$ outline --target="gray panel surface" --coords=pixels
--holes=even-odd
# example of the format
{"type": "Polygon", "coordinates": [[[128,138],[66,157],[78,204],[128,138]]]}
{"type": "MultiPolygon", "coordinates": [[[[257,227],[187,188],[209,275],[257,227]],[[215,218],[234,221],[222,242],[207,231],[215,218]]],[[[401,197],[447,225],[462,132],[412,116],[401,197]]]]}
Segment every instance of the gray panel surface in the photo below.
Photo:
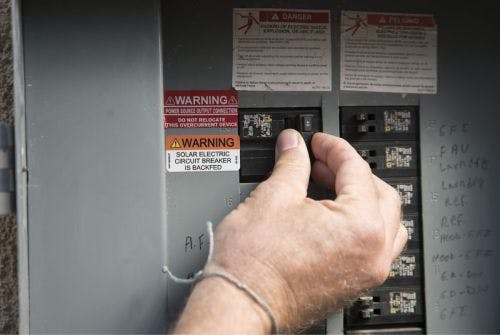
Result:
{"type": "Polygon", "coordinates": [[[494,18],[496,14],[488,9],[488,2],[481,1],[473,3],[453,3],[452,7],[440,3],[436,8],[438,27],[438,95],[421,97],[421,126],[422,180],[427,318],[428,333],[500,333],[497,305],[500,295],[498,284],[500,279],[499,272],[498,222],[500,193],[498,172],[499,166],[498,128],[499,120],[498,96],[500,84],[500,52],[497,44],[499,31],[494,18]],[[455,144],[458,151],[452,151],[455,144]]]}
{"type": "MultiPolygon", "coordinates": [[[[231,50],[232,36],[230,32],[231,23],[220,19],[215,15],[206,15],[214,10],[214,2],[208,1],[197,3],[186,1],[168,1],[163,3],[163,31],[164,51],[163,58],[165,90],[231,90],[231,50]]],[[[168,225],[168,266],[175,275],[182,278],[187,278],[203,268],[208,252],[209,243],[206,222],[211,221],[215,226],[239,203],[239,176],[237,171],[220,172],[166,173],[168,225]]],[[[168,281],[168,317],[170,321],[175,320],[192,286],[184,284],[178,284],[168,281]]],[[[164,133],[168,135],[185,134],[236,134],[238,129],[166,129],[164,133]]]]}
{"type": "Polygon", "coordinates": [[[165,184],[163,170],[163,139],[161,111],[162,94],[159,8],[156,1],[129,0],[117,1],[23,1],[26,96],[27,146],[29,177],[28,194],[29,237],[30,326],[33,333],[133,333],[163,332],[165,327],[166,303],[166,277],[160,270],[166,259],[165,240],[165,184]]]}

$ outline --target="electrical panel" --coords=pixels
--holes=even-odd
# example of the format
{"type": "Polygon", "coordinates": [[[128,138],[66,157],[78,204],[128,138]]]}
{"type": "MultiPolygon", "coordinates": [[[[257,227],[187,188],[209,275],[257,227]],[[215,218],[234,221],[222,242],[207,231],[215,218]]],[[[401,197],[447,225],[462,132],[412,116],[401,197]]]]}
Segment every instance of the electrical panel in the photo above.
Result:
{"type": "MultiPolygon", "coordinates": [[[[21,333],[165,333],[183,307],[191,286],[173,282],[164,269],[186,279],[204,266],[208,250],[206,222],[220,223],[273,170],[275,138],[283,128],[294,128],[302,133],[307,143],[316,131],[342,136],[354,146],[376,174],[400,192],[403,210],[402,223],[410,233],[406,249],[393,264],[385,285],[365,293],[349,307],[303,332],[307,334],[377,334],[498,333],[499,244],[497,238],[499,184],[498,123],[498,61],[496,15],[485,3],[421,1],[241,0],[124,0],[117,4],[95,0],[55,1],[13,0],[15,53],[16,89],[16,181],[18,210],[20,318],[21,333]],[[182,172],[168,172],[165,160],[167,142],[174,151],[177,141],[165,142],[165,136],[240,138],[239,170],[182,172]],[[178,127],[164,128],[165,91],[225,91],[237,97],[236,112],[175,117],[178,127]],[[409,75],[425,84],[433,80],[411,72],[417,67],[439,69],[429,90],[411,90],[412,82],[403,82],[405,93],[386,82],[409,75]],[[407,43],[413,36],[419,41],[428,27],[436,44],[413,53],[392,53],[384,48],[407,43]],[[366,35],[376,19],[375,32],[389,44],[367,43],[366,35]],[[400,24],[397,29],[388,28],[387,17],[400,24]],[[426,54],[428,62],[408,59],[426,54]],[[367,83],[365,87],[352,85],[352,79],[367,83]],[[274,34],[266,43],[261,38],[264,33],[274,34]]],[[[334,198],[334,194],[310,182],[308,195],[314,199],[334,198]]]]}
{"type": "Polygon", "coordinates": [[[389,106],[363,107],[350,106],[340,108],[341,136],[348,140],[358,152],[369,164],[374,174],[383,179],[400,194],[402,209],[402,223],[408,230],[409,240],[405,250],[393,263],[387,281],[380,287],[376,288],[366,295],[359,298],[345,314],[345,329],[350,330],[376,331],[389,326],[394,329],[411,326],[416,328],[417,333],[424,330],[423,273],[421,234],[422,228],[420,210],[420,176],[418,106],[389,106]]]}

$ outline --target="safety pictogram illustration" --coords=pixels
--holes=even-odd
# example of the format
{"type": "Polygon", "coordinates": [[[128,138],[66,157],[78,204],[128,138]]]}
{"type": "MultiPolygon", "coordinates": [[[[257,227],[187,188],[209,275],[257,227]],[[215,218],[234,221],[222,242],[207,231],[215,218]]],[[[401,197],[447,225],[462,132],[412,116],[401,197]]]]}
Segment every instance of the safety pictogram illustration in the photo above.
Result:
{"type": "Polygon", "coordinates": [[[355,35],[357,31],[361,28],[367,28],[368,26],[367,19],[362,17],[358,14],[355,15],[357,16],[349,16],[344,14],[344,17],[348,18],[348,19],[353,21],[353,25],[349,27],[343,31],[343,33],[347,32],[352,31],[351,36],[355,35]]]}
{"type": "Polygon", "coordinates": [[[181,148],[181,146],[178,141],[177,139],[173,139],[175,140],[171,143],[170,148],[175,149],[181,148]]]}
{"type": "Polygon", "coordinates": [[[244,24],[238,27],[238,31],[243,31],[243,34],[245,34],[245,36],[254,25],[254,23],[258,25],[260,25],[259,21],[255,17],[252,13],[253,12],[247,12],[249,13],[245,15],[240,13],[236,13],[236,15],[243,19],[244,23],[244,24]]]}

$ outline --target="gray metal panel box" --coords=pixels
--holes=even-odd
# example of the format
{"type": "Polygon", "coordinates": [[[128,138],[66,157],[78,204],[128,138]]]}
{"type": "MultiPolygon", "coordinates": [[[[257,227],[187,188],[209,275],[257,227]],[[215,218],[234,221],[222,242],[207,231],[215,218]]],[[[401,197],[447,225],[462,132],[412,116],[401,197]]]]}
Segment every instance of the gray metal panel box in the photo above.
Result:
{"type": "Polygon", "coordinates": [[[119,3],[110,1],[23,1],[26,107],[26,130],[28,155],[29,277],[30,328],[33,333],[109,332],[132,333],[164,332],[166,324],[166,277],[160,270],[166,259],[166,195],[163,168],[163,134],[161,118],[162,93],[159,7],[156,1],[125,0],[119,3]]]}
{"type": "MultiPolygon", "coordinates": [[[[239,7],[329,9],[332,14],[332,63],[333,91],[324,93],[240,92],[240,107],[321,107],[323,112],[323,130],[338,135],[339,127],[338,107],[361,105],[420,105],[422,174],[422,209],[426,288],[427,332],[432,333],[500,331],[495,306],[500,297],[495,286],[500,276],[497,230],[499,188],[498,115],[497,99],[500,75],[497,31],[492,11],[486,2],[470,4],[419,2],[406,3],[357,1],[334,3],[330,1],[164,1],[162,12],[159,1],[78,1],[66,2],[25,0],[23,5],[26,117],[26,149],[28,159],[29,273],[21,272],[22,278],[29,278],[29,325],[33,333],[108,332],[130,333],[165,332],[167,314],[174,317],[190,287],[173,286],[161,270],[166,263],[182,275],[201,266],[205,256],[204,251],[187,262],[175,243],[186,233],[203,234],[205,220],[219,221],[236,204],[240,187],[236,172],[207,178],[164,177],[164,131],[161,118],[163,87],[170,89],[230,89],[231,83],[232,43],[232,9],[239,7]],[[436,96],[346,92],[339,92],[340,9],[434,13],[438,22],[439,88],[436,96]],[[217,195],[207,203],[199,185],[217,195]],[[449,280],[450,272],[464,276],[476,274],[474,278],[449,280]],[[466,165],[477,157],[480,163],[455,170],[464,159],[466,165]],[[464,149],[459,158],[451,155],[455,144],[464,149]],[[199,203],[199,207],[193,211],[188,201],[199,203]],[[468,189],[469,177],[478,182],[468,189]],[[161,51],[162,32],[166,43],[161,51]]],[[[342,324],[330,322],[330,332],[341,332],[342,324]]],[[[242,194],[253,186],[241,185],[242,194]]]]}

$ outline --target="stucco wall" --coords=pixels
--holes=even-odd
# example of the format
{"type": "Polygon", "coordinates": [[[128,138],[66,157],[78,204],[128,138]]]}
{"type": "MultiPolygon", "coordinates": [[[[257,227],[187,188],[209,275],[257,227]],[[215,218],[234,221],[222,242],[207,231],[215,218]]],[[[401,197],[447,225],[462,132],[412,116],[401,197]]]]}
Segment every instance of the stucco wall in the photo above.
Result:
{"type": "MultiPolygon", "coordinates": [[[[5,334],[18,333],[18,299],[17,276],[16,227],[15,215],[5,215],[0,217],[0,333],[5,334]]],[[[10,18],[10,0],[0,0],[0,122],[13,125],[13,92],[12,53],[10,18]]]]}

